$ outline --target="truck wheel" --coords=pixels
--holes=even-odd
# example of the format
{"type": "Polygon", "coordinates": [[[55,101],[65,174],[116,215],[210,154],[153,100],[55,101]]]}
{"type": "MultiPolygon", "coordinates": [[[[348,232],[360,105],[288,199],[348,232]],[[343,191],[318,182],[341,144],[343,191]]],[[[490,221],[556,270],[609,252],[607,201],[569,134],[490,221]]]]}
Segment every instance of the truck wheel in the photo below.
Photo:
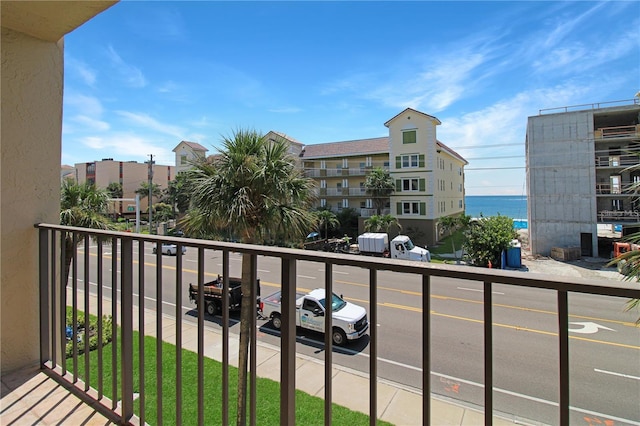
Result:
{"type": "Polygon", "coordinates": [[[206,306],[206,310],[209,315],[214,316],[218,313],[218,309],[215,303],[213,302],[207,302],[206,306]]]}
{"type": "Polygon", "coordinates": [[[275,329],[280,330],[282,325],[282,320],[280,314],[276,314],[278,313],[272,315],[272,323],[275,329]]]}
{"type": "Polygon", "coordinates": [[[341,346],[345,344],[347,340],[345,332],[341,329],[337,328],[334,328],[332,332],[332,339],[334,344],[338,346],[341,346]]]}

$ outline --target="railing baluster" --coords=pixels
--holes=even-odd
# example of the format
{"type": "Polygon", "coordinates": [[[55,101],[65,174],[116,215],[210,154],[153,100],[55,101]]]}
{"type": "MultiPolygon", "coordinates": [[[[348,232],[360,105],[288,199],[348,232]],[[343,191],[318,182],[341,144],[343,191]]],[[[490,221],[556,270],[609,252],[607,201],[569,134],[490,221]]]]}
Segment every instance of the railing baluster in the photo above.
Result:
{"type": "Polygon", "coordinates": [[[325,299],[329,301],[325,307],[326,311],[325,320],[325,334],[324,338],[325,350],[325,361],[324,376],[325,390],[324,394],[325,398],[324,407],[324,422],[325,426],[330,426],[332,423],[332,371],[333,359],[332,354],[333,350],[332,343],[332,305],[333,283],[333,265],[329,263],[325,263],[325,299]]]}
{"type": "Polygon", "coordinates": [[[423,397],[422,412],[422,424],[427,425],[431,424],[431,389],[430,356],[431,339],[430,320],[430,275],[422,275],[422,345],[423,349],[422,366],[423,397]]]}
{"type": "Polygon", "coordinates": [[[83,268],[84,272],[84,281],[83,285],[84,293],[84,334],[83,338],[84,348],[84,389],[86,393],[90,388],[90,348],[89,344],[90,338],[90,286],[90,238],[89,234],[85,234],[83,239],[84,249],[84,264],[83,268]]]}
{"type": "Polygon", "coordinates": [[[145,382],[146,378],[145,369],[145,244],[144,240],[139,240],[138,243],[138,304],[138,320],[139,342],[138,346],[139,360],[139,393],[138,402],[140,407],[139,412],[140,424],[145,424],[146,417],[145,412],[146,399],[145,394],[145,382]]]}
{"type": "Polygon", "coordinates": [[[204,300],[204,278],[205,274],[204,267],[204,248],[198,247],[198,281],[197,310],[198,314],[197,323],[198,345],[197,354],[198,376],[197,382],[198,394],[197,398],[198,408],[198,425],[202,426],[205,424],[204,411],[204,317],[206,310],[204,300]]]}
{"type": "Polygon", "coordinates": [[[488,426],[492,424],[493,416],[493,368],[492,345],[492,282],[484,282],[484,391],[485,415],[484,424],[488,426]]]}
{"type": "Polygon", "coordinates": [[[163,423],[163,402],[162,387],[163,383],[162,364],[163,353],[162,348],[163,343],[162,322],[162,277],[163,279],[162,266],[163,262],[162,243],[157,244],[156,257],[156,341],[156,402],[157,424],[162,425],[163,423]]]}
{"type": "Polygon", "coordinates": [[[557,292],[558,314],[559,357],[559,424],[563,426],[569,424],[570,385],[569,380],[570,375],[569,368],[569,336],[568,327],[569,323],[568,318],[568,296],[567,291],[560,290],[557,292]]]}
{"type": "Polygon", "coordinates": [[[59,340],[59,330],[63,329],[63,327],[57,327],[57,320],[59,317],[57,313],[57,300],[58,296],[57,281],[59,277],[57,273],[57,267],[58,263],[56,242],[58,237],[58,231],[52,230],[50,234],[51,238],[51,250],[50,254],[51,258],[51,271],[50,280],[47,285],[50,289],[51,312],[50,310],[51,318],[51,367],[55,368],[57,364],[59,349],[65,346],[66,340],[59,340]]]}
{"type": "MultiPolygon", "coordinates": [[[[103,347],[104,343],[103,334],[104,327],[103,326],[103,302],[104,298],[103,291],[103,241],[102,237],[98,237],[97,242],[97,304],[98,326],[98,351],[97,355],[98,371],[98,399],[101,400],[103,396],[104,388],[104,384],[103,380],[104,370],[103,347]]],[[[116,325],[112,323],[112,328],[116,325]]]]}
{"type": "Polygon", "coordinates": [[[67,373],[66,350],[66,311],[67,299],[66,264],[66,257],[71,255],[70,253],[66,253],[66,247],[65,242],[68,232],[60,232],[60,246],[61,250],[60,259],[60,275],[59,279],[60,291],[57,309],[57,313],[59,322],[60,350],[60,356],[61,372],[64,377],[67,373]]]}
{"type": "Polygon", "coordinates": [[[251,314],[251,329],[249,353],[250,359],[249,371],[250,387],[249,393],[250,395],[250,420],[249,424],[252,426],[256,426],[257,420],[257,345],[256,341],[257,337],[257,310],[256,306],[257,294],[257,256],[253,253],[250,257],[251,271],[250,275],[251,289],[251,301],[252,305],[251,314]]]}
{"type": "Polygon", "coordinates": [[[50,326],[49,321],[50,310],[48,276],[49,268],[48,243],[49,231],[41,228],[39,231],[39,318],[40,330],[40,363],[42,367],[51,357],[49,330],[50,326]]]}
{"type": "Polygon", "coordinates": [[[294,259],[286,258],[283,257],[281,261],[281,296],[282,316],[281,339],[281,368],[280,391],[280,424],[283,426],[295,424],[295,390],[296,334],[296,323],[295,319],[296,311],[296,263],[294,259]]]}
{"type": "MultiPolygon", "coordinates": [[[[112,319],[113,323],[112,330],[112,364],[111,366],[113,373],[118,371],[118,320],[118,302],[117,304],[118,297],[117,293],[118,283],[118,265],[117,261],[118,243],[117,237],[113,237],[111,242],[112,254],[111,269],[112,267],[111,280],[111,297],[112,319]]],[[[117,407],[118,397],[118,375],[114,373],[112,375],[112,408],[114,412],[117,407]]]]}
{"type": "Polygon", "coordinates": [[[175,346],[176,352],[176,425],[182,425],[182,274],[183,262],[182,245],[178,243],[176,254],[176,276],[175,280],[176,302],[176,309],[175,313],[176,325],[176,342],[175,346]]]}
{"type": "Polygon", "coordinates": [[[370,347],[370,380],[369,384],[370,394],[370,425],[375,426],[377,422],[377,326],[377,270],[372,268],[369,270],[370,302],[370,313],[371,313],[369,330],[370,340],[369,349],[370,347]]]}
{"type": "Polygon", "coordinates": [[[133,416],[133,238],[121,238],[121,327],[122,331],[121,360],[122,367],[121,372],[122,398],[121,406],[123,422],[128,423],[133,416]]]}
{"type": "Polygon", "coordinates": [[[223,264],[222,268],[223,282],[222,321],[223,319],[222,334],[223,337],[222,342],[222,404],[222,425],[229,425],[229,294],[230,290],[229,263],[229,251],[225,249],[222,253],[223,264]]]}
{"type": "Polygon", "coordinates": [[[77,238],[77,233],[71,233],[72,245],[72,322],[72,366],[73,383],[77,383],[78,379],[78,315],[78,265],[77,246],[76,242],[77,238]]]}

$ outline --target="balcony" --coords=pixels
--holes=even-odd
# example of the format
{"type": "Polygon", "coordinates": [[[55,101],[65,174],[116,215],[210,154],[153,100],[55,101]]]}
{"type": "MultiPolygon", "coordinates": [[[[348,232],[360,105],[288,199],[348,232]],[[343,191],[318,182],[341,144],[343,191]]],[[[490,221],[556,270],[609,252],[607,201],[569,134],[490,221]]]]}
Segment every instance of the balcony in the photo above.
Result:
{"type": "MultiPolygon", "coordinates": [[[[553,374],[557,392],[551,405],[552,423],[566,425],[584,421],[585,411],[576,410],[569,398],[577,385],[572,382],[570,350],[582,340],[569,340],[570,309],[569,298],[587,295],[617,306],[629,298],[640,298],[638,287],[611,286],[599,282],[531,275],[516,271],[503,271],[451,265],[425,264],[282,248],[91,230],[42,224],[37,226],[39,235],[41,369],[71,393],[79,394],[108,419],[123,424],[162,423],[162,399],[176,395],[176,423],[183,424],[182,413],[187,407],[200,424],[229,424],[229,394],[224,392],[218,400],[204,399],[213,385],[229,390],[230,355],[235,342],[230,337],[229,313],[224,308],[218,331],[212,333],[212,321],[205,323],[204,302],[187,315],[182,308],[187,274],[195,274],[198,282],[205,282],[206,271],[220,263],[219,270],[226,277],[237,273],[238,254],[249,254],[254,272],[259,262],[269,261],[280,266],[280,282],[276,284],[283,292],[283,323],[279,349],[256,344],[257,313],[253,319],[250,355],[249,424],[257,424],[257,376],[267,375],[280,383],[280,424],[295,424],[296,412],[295,388],[301,388],[324,398],[324,424],[332,424],[331,403],[344,404],[369,415],[371,425],[376,423],[376,417],[398,424],[503,424],[506,418],[517,422],[520,416],[505,411],[504,391],[498,385],[498,378],[517,372],[501,370],[499,347],[505,337],[498,319],[504,306],[494,299],[508,291],[516,293],[537,289],[556,302],[553,310],[556,332],[547,334],[555,343],[555,350],[546,354],[548,364],[557,366],[553,374]],[[421,360],[421,369],[414,373],[420,384],[418,390],[396,385],[381,377],[384,341],[378,327],[372,327],[366,343],[368,372],[354,375],[333,362],[341,352],[325,337],[319,361],[303,364],[311,359],[298,353],[294,322],[296,288],[309,286],[297,272],[310,262],[320,268],[326,278],[313,284],[334,291],[342,279],[333,275],[336,268],[349,267],[367,277],[363,292],[371,324],[385,324],[387,300],[380,297],[391,284],[388,274],[398,274],[397,282],[417,281],[412,291],[420,302],[415,309],[421,332],[411,338],[421,360]],[[432,361],[448,355],[433,351],[442,336],[434,291],[444,285],[442,279],[463,281],[465,287],[478,287],[477,324],[481,330],[478,373],[481,383],[481,404],[477,407],[435,394],[436,385],[448,386],[456,398],[459,382],[431,373],[432,361]],[[98,315],[112,315],[118,324],[116,345],[107,353],[98,348],[98,378],[83,380],[90,368],[90,356],[77,354],[83,343],[74,344],[73,356],[65,363],[65,311],[66,307],[98,315]],[[164,377],[162,362],[150,367],[137,360],[134,350],[136,331],[140,344],[147,334],[195,352],[198,362],[197,383],[184,383],[181,356],[175,356],[176,376],[164,377]],[[84,241],[73,255],[74,265],[68,286],[61,292],[55,284],[63,270],[59,244],[62,232],[72,232],[84,241]],[[151,247],[163,241],[188,246],[188,255],[196,254],[195,264],[188,264],[179,249],[175,259],[165,260],[161,254],[154,255],[155,263],[145,260],[151,247]],[[222,364],[222,383],[205,382],[211,373],[203,365],[206,357],[218,358],[222,364]],[[186,386],[197,389],[196,407],[182,406],[186,386]],[[205,418],[205,407],[216,403],[222,412],[222,419],[205,418]],[[106,377],[102,367],[109,361],[119,366],[122,374],[106,377]],[[152,413],[136,408],[152,397],[159,401],[152,413]],[[169,385],[146,388],[144,374],[155,376],[156,383],[169,385]],[[107,379],[111,384],[112,393],[105,393],[107,379]],[[467,413],[458,418],[461,409],[467,413]]],[[[163,347],[155,345],[155,359],[162,359],[163,347]]],[[[473,354],[472,348],[467,348],[460,362],[473,354]]],[[[629,394],[621,391],[617,398],[634,398],[629,394]]],[[[598,395],[599,389],[590,387],[589,391],[598,395]]],[[[331,326],[328,316],[324,326],[331,326]]],[[[456,336],[452,344],[464,336],[456,336]]]]}
{"type": "Polygon", "coordinates": [[[625,126],[605,127],[594,130],[594,136],[595,140],[599,142],[605,140],[618,139],[625,138],[629,138],[640,139],[640,125],[629,125],[625,126]]]}
{"type": "Polygon", "coordinates": [[[374,168],[378,167],[382,168],[386,171],[389,171],[389,166],[380,164],[381,165],[373,166],[359,167],[323,169],[317,168],[305,168],[304,173],[305,177],[319,178],[320,177],[331,177],[354,176],[364,176],[371,172],[374,168]]]}

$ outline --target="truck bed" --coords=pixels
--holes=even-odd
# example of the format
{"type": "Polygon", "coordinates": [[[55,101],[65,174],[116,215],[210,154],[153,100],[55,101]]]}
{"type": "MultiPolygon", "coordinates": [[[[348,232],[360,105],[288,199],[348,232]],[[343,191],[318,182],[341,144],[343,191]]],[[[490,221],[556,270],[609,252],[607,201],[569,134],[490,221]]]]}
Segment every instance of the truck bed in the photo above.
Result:
{"type": "MultiPolygon", "coordinates": [[[[268,304],[280,306],[282,297],[281,295],[281,291],[278,291],[262,299],[262,303],[268,304]]],[[[304,298],[304,293],[296,293],[296,305],[298,308],[300,303],[299,301],[303,296],[304,298]]]]}

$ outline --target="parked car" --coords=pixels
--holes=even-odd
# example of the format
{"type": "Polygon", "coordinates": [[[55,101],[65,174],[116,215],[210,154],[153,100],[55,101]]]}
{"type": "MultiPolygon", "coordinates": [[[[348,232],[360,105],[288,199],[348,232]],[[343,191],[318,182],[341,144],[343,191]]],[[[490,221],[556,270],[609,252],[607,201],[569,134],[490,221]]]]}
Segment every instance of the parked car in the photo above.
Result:
{"type": "MultiPolygon", "coordinates": [[[[163,242],[161,252],[162,250],[162,254],[167,255],[171,255],[175,256],[177,253],[177,246],[176,244],[168,243],[164,243],[163,242]]],[[[186,247],[182,245],[182,254],[186,253],[186,247]]],[[[153,248],[153,253],[156,254],[157,250],[155,246],[153,248]]]]}

